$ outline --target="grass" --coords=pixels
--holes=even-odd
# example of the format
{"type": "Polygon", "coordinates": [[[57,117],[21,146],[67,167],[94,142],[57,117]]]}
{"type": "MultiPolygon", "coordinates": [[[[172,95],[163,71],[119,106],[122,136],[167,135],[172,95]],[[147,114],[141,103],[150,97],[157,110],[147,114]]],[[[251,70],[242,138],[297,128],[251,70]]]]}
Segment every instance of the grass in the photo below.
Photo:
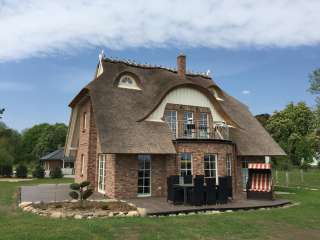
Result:
{"type": "Polygon", "coordinates": [[[6,182],[0,182],[0,239],[10,240],[11,239],[30,239],[34,240],[39,239],[96,239],[210,239],[313,239],[317,239],[320,235],[320,191],[313,191],[304,189],[286,188],[279,188],[279,190],[294,193],[289,195],[281,195],[295,202],[300,202],[300,205],[287,208],[280,208],[268,210],[243,211],[213,215],[197,215],[170,217],[162,217],[156,218],[152,217],[138,218],[140,217],[85,220],[51,219],[23,212],[16,207],[15,191],[21,185],[30,185],[34,184],[63,182],[71,180],[61,180],[35,180],[27,182],[10,183],[6,182]]]}
{"type": "MultiPolygon", "coordinates": [[[[291,187],[298,187],[296,186],[305,187],[316,188],[320,188],[320,169],[309,169],[303,173],[303,181],[302,181],[300,169],[292,169],[288,172],[289,176],[289,182],[288,186],[291,187]]],[[[280,186],[286,186],[286,180],[285,171],[279,171],[278,169],[277,173],[278,177],[276,180],[276,177],[275,170],[273,175],[275,183],[280,186]]]]}

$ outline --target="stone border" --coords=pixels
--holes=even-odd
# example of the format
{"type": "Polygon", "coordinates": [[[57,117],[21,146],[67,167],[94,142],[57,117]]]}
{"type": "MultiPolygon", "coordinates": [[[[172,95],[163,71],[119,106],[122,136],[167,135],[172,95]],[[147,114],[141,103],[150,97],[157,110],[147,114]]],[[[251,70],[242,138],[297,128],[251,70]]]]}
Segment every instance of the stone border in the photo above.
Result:
{"type": "MultiPolygon", "coordinates": [[[[145,214],[145,210],[140,208],[137,208],[138,209],[134,211],[122,212],[113,212],[101,210],[97,211],[81,211],[67,212],[56,210],[52,211],[44,210],[39,208],[35,208],[34,209],[33,204],[38,204],[41,202],[22,202],[18,205],[22,211],[31,213],[36,214],[40,216],[48,217],[58,219],[62,218],[85,219],[105,218],[112,217],[133,217],[144,216],[145,214]]],[[[118,200],[109,200],[105,199],[107,200],[90,200],[88,201],[107,202],[113,202],[118,200]]],[[[136,208],[136,206],[133,204],[128,203],[120,200],[120,202],[122,202],[128,204],[128,205],[136,208]]],[[[73,200],[72,200],[70,201],[56,202],[54,203],[77,202],[73,200]]]]}
{"type": "Polygon", "coordinates": [[[215,210],[199,211],[184,213],[169,214],[165,215],[149,215],[147,216],[153,218],[164,217],[172,217],[183,216],[202,215],[212,215],[219,214],[236,212],[243,211],[249,212],[252,211],[261,211],[272,210],[276,208],[288,208],[296,206],[298,206],[302,203],[298,202],[294,202],[296,203],[290,203],[285,205],[273,207],[269,207],[253,209],[248,209],[226,210],[215,210]]]}

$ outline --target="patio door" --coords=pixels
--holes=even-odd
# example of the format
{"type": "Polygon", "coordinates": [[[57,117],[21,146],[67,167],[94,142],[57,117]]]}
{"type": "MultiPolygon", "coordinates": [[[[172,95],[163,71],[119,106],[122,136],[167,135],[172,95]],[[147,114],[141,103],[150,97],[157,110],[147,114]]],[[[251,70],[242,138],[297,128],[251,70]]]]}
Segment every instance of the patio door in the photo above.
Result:
{"type": "Polygon", "coordinates": [[[106,159],[106,155],[99,155],[99,159],[98,176],[98,192],[103,193],[105,193],[105,169],[106,159]]]}
{"type": "Polygon", "coordinates": [[[248,179],[248,161],[246,160],[242,160],[241,164],[242,166],[242,178],[243,190],[246,191],[246,186],[248,179]]]}
{"type": "Polygon", "coordinates": [[[138,188],[137,192],[139,197],[147,196],[151,196],[151,156],[149,155],[138,155],[138,188]]]}

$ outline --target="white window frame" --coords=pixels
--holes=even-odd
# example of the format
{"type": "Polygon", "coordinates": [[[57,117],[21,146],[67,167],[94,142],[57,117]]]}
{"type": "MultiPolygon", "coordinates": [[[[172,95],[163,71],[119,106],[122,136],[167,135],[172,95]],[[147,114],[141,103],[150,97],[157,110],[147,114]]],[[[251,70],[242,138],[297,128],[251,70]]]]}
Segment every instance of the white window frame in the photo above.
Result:
{"type": "Polygon", "coordinates": [[[143,154],[139,155],[138,156],[138,183],[137,196],[140,197],[150,197],[152,193],[152,177],[152,160],[151,155],[143,154]],[[145,179],[145,171],[149,171],[149,186],[143,185],[145,184],[144,180],[142,185],[139,185],[139,179],[145,179]],[[144,168],[142,169],[139,168],[139,162],[140,160],[144,160],[144,168]],[[145,166],[145,161],[147,157],[149,161],[149,169],[146,169],[145,166]],[[139,171],[143,171],[143,177],[141,178],[139,178],[139,171]],[[149,193],[147,193],[143,190],[145,190],[145,187],[149,187],[149,193]],[[139,188],[141,188],[142,186],[143,192],[141,193],[139,193],[139,188]]]}
{"type": "Polygon", "coordinates": [[[209,137],[209,113],[207,112],[200,112],[199,116],[200,115],[199,121],[198,125],[199,123],[199,137],[203,139],[208,139],[209,137]],[[205,136],[201,136],[203,135],[201,134],[205,132],[201,132],[204,130],[201,130],[201,126],[206,126],[206,129],[205,136]],[[206,120],[202,119],[202,115],[205,114],[206,116],[206,120]],[[206,125],[203,124],[205,121],[206,125]]]}
{"type": "Polygon", "coordinates": [[[84,172],[84,167],[85,159],[84,154],[81,154],[81,173],[83,176],[84,172]]]}
{"type": "MultiPolygon", "coordinates": [[[[185,176],[188,174],[183,174],[183,172],[188,173],[189,170],[192,176],[193,174],[193,160],[192,153],[188,152],[181,152],[180,154],[179,152],[180,164],[180,176],[185,176]],[[182,157],[180,157],[184,154],[186,154],[190,156],[190,160],[186,160],[189,161],[190,161],[191,165],[190,163],[191,168],[190,169],[187,167],[183,168],[181,167],[182,163],[182,157]]],[[[187,163],[186,166],[188,165],[187,163]]],[[[190,175],[189,173],[188,175],[190,175]]]]}
{"type": "Polygon", "coordinates": [[[230,153],[229,152],[226,156],[226,175],[228,176],[232,176],[232,154],[230,153]]]}
{"type": "Polygon", "coordinates": [[[191,111],[184,111],[183,114],[183,136],[188,138],[192,138],[194,137],[194,133],[192,129],[191,130],[191,134],[190,136],[188,131],[190,131],[187,128],[189,118],[186,119],[185,116],[185,114],[190,113],[191,113],[192,124],[193,123],[194,125],[194,113],[191,111]],[[187,135],[186,133],[187,130],[187,135]]]}
{"type": "Polygon", "coordinates": [[[106,166],[106,156],[105,154],[101,154],[99,155],[98,170],[98,192],[105,194],[105,189],[106,185],[105,184],[106,166]],[[100,185],[100,181],[102,181],[101,183],[101,187],[100,185]]]}
{"type": "Polygon", "coordinates": [[[178,119],[177,118],[178,116],[177,111],[173,110],[166,110],[165,113],[165,120],[169,127],[173,135],[174,139],[176,139],[178,134],[177,133],[178,130],[177,125],[178,125],[177,123],[178,119]],[[175,121],[172,120],[172,116],[173,112],[175,116],[175,121]],[[170,116],[170,119],[166,118],[168,117],[168,113],[170,113],[169,118],[170,116]],[[173,127],[174,125],[174,129],[173,127]]]}
{"type": "Polygon", "coordinates": [[[242,179],[243,191],[246,191],[246,184],[248,180],[249,175],[248,174],[248,167],[249,161],[245,159],[242,159],[241,162],[241,169],[242,179]],[[246,175],[244,174],[245,172],[246,174],[246,175]]]}
{"type": "Polygon", "coordinates": [[[210,153],[206,153],[206,154],[205,153],[203,157],[204,165],[204,174],[205,178],[214,178],[215,176],[217,186],[218,184],[218,154],[210,153]],[[211,169],[211,161],[212,161],[211,157],[214,156],[215,164],[214,163],[215,169],[211,169]],[[209,168],[206,168],[205,159],[206,156],[210,157],[209,158],[209,168]],[[209,176],[206,176],[206,171],[209,171],[209,176]],[[215,174],[212,174],[212,171],[215,171],[215,174]]]}
{"type": "Polygon", "coordinates": [[[123,75],[120,79],[118,85],[119,88],[131,89],[136,90],[141,90],[141,89],[138,85],[135,79],[132,77],[128,75],[123,75]]]}

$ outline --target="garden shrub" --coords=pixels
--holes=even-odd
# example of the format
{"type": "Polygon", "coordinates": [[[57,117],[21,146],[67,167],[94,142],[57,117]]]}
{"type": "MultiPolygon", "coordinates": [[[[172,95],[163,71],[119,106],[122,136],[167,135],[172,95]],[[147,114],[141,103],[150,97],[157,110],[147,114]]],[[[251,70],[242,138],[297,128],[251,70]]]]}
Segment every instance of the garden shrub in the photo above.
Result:
{"type": "Polygon", "coordinates": [[[38,165],[38,167],[37,165],[35,169],[32,173],[32,176],[35,178],[44,178],[45,176],[45,172],[44,168],[40,165],[38,165]]]}
{"type": "Polygon", "coordinates": [[[50,177],[53,178],[62,178],[63,176],[62,172],[60,168],[56,168],[51,171],[50,172],[50,177]]]}
{"type": "Polygon", "coordinates": [[[90,182],[88,181],[84,181],[79,184],[80,183],[74,183],[70,184],[70,189],[73,190],[69,194],[71,198],[78,200],[80,200],[82,205],[83,200],[85,200],[89,198],[93,193],[93,189],[91,188],[89,188],[90,182]]]}
{"type": "Polygon", "coordinates": [[[0,163],[0,176],[9,177],[11,177],[13,172],[13,168],[12,163],[8,162],[6,163],[0,163]]]}
{"type": "Polygon", "coordinates": [[[28,173],[28,170],[26,166],[22,164],[19,164],[16,168],[16,177],[21,178],[26,178],[28,173]]]}

